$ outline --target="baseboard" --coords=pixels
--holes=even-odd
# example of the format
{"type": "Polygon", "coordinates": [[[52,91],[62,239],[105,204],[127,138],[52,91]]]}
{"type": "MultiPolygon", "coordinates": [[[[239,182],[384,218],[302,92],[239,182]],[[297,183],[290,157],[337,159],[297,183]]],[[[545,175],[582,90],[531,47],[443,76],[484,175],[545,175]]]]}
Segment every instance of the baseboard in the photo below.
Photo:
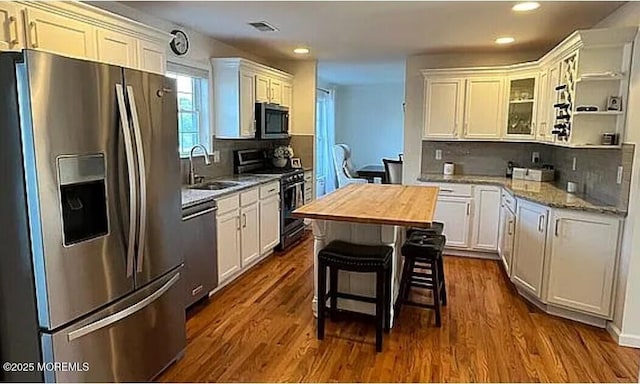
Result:
{"type": "Polygon", "coordinates": [[[476,251],[459,249],[451,248],[446,248],[444,253],[445,255],[475,258],[493,260],[500,260],[500,256],[496,253],[476,251]]]}
{"type": "Polygon", "coordinates": [[[640,348],[640,336],[622,334],[621,330],[617,326],[611,322],[609,322],[606,328],[610,335],[616,341],[618,345],[628,347],[636,348],[640,348]]]}

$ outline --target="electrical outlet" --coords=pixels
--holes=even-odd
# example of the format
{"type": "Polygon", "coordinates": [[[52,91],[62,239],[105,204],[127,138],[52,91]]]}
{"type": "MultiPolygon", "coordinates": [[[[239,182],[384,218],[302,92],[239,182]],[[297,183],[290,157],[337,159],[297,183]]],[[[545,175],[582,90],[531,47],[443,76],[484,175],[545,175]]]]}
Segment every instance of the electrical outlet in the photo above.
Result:
{"type": "Polygon", "coordinates": [[[572,166],[572,170],[575,171],[576,171],[577,167],[577,161],[576,157],[573,157],[572,166]]]}
{"type": "Polygon", "coordinates": [[[538,152],[533,152],[532,155],[532,163],[536,164],[540,162],[540,153],[538,152]]]}
{"type": "Polygon", "coordinates": [[[622,184],[623,174],[623,166],[619,166],[618,168],[617,175],[617,181],[616,179],[617,184],[622,184]]]}
{"type": "Polygon", "coordinates": [[[435,154],[435,159],[437,160],[441,160],[442,158],[442,150],[438,149],[436,149],[435,154]]]}
{"type": "Polygon", "coordinates": [[[220,161],[220,151],[218,150],[214,150],[212,154],[214,164],[215,163],[219,163],[220,161]]]}

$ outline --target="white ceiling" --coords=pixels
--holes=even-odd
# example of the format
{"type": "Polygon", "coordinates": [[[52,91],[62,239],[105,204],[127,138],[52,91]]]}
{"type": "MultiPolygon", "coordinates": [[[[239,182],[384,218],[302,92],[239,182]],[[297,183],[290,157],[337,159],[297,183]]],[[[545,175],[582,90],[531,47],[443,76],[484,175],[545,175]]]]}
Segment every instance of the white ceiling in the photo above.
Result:
{"type": "Polygon", "coordinates": [[[538,10],[525,13],[515,13],[510,9],[515,2],[486,1],[447,1],[370,2],[362,1],[341,2],[331,1],[216,1],[212,2],[134,1],[126,4],[144,12],[193,29],[240,48],[267,57],[278,59],[298,57],[291,52],[295,46],[310,47],[312,57],[329,63],[326,68],[335,68],[342,62],[348,68],[343,72],[348,73],[355,63],[376,63],[383,73],[389,69],[389,63],[413,54],[469,51],[526,50],[549,48],[577,29],[589,28],[620,6],[623,2],[576,1],[572,2],[543,2],[538,10]],[[255,21],[266,21],[277,27],[280,31],[264,33],[257,31],[246,24],[255,21]],[[494,38],[504,35],[514,36],[516,43],[508,46],[495,46],[494,38]]]}

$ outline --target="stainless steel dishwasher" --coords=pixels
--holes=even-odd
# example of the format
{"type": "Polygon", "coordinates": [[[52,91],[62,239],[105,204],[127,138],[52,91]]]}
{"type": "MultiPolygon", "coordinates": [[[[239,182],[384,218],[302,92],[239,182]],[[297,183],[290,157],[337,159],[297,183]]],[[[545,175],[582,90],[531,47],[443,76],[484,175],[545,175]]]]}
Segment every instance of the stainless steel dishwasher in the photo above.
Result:
{"type": "Polygon", "coordinates": [[[188,307],[204,297],[218,285],[216,223],[216,213],[217,209],[215,200],[182,209],[182,247],[184,251],[185,267],[185,307],[188,307]]]}

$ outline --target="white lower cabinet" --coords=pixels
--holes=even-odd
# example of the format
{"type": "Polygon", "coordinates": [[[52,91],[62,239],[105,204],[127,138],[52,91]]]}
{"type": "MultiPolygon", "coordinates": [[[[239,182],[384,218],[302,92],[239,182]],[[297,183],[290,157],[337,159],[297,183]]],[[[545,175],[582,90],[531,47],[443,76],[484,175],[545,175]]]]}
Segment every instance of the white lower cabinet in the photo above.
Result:
{"type": "Polygon", "coordinates": [[[260,242],[261,254],[267,253],[273,250],[280,242],[280,198],[278,194],[260,200],[260,242]]]}
{"type": "Polygon", "coordinates": [[[220,285],[227,283],[252,266],[262,258],[266,256],[280,243],[280,187],[278,181],[217,200],[218,211],[217,216],[217,240],[219,281],[220,285]]]}
{"type": "Polygon", "coordinates": [[[240,213],[241,221],[241,244],[242,266],[246,266],[257,260],[261,256],[259,224],[260,223],[259,210],[259,204],[257,201],[245,206],[241,207],[240,213]]]}
{"type": "Polygon", "coordinates": [[[498,254],[501,259],[507,275],[511,278],[515,229],[516,217],[505,204],[502,204],[500,210],[500,225],[498,247],[498,254]]]}
{"type": "Polygon", "coordinates": [[[223,283],[240,271],[241,267],[240,242],[240,220],[237,208],[227,213],[218,213],[216,218],[217,230],[217,251],[219,283],[223,283]]]}
{"type": "Polygon", "coordinates": [[[447,247],[469,248],[469,233],[472,198],[458,197],[440,196],[438,199],[435,214],[435,220],[444,224],[444,234],[447,239],[447,247]]]}
{"type": "Polygon", "coordinates": [[[550,253],[548,257],[549,268],[548,277],[547,301],[557,305],[598,315],[609,316],[611,312],[615,272],[618,250],[620,226],[620,219],[601,215],[561,210],[557,210],[553,213],[551,229],[549,236],[551,242],[550,253]]]}
{"type": "Polygon", "coordinates": [[[490,186],[475,186],[474,191],[474,215],[472,237],[471,247],[477,250],[496,251],[498,247],[498,240],[500,216],[501,188],[490,186]]]}
{"type": "Polygon", "coordinates": [[[536,297],[542,298],[541,294],[543,277],[547,228],[548,208],[522,200],[518,200],[516,219],[516,226],[512,278],[515,283],[536,297]]]}

